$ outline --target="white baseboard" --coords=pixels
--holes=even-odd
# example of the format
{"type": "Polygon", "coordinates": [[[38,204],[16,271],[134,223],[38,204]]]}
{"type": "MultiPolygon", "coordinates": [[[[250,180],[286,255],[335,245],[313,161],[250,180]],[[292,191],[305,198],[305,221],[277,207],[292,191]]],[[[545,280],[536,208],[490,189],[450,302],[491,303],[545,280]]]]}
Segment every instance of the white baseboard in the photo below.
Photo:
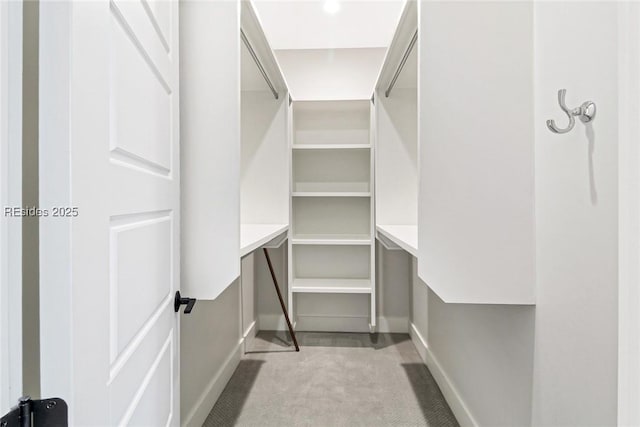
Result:
{"type": "Polygon", "coordinates": [[[409,333],[412,341],[423,361],[426,365],[428,346],[427,341],[422,335],[413,322],[410,324],[409,333]]]}
{"type": "MultiPolygon", "coordinates": [[[[369,333],[369,316],[331,316],[303,315],[297,314],[296,331],[337,332],[358,332],[369,333]]],[[[377,324],[376,331],[382,333],[407,333],[409,321],[407,317],[390,317],[380,316],[377,320],[377,324]]],[[[283,315],[265,314],[259,315],[259,330],[272,330],[283,331],[287,330],[286,324],[283,315]]]]}
{"type": "Polygon", "coordinates": [[[478,425],[461,396],[443,369],[435,356],[430,350],[427,342],[413,323],[410,323],[410,336],[418,352],[431,373],[442,392],[453,413],[461,427],[477,427],[478,425]]]}
{"type": "Polygon", "coordinates": [[[244,333],[243,336],[243,350],[245,354],[248,346],[250,346],[257,333],[257,322],[255,319],[247,328],[244,333]]]}
{"type": "Polygon", "coordinates": [[[244,339],[241,339],[231,352],[221,367],[207,386],[204,391],[198,399],[196,403],[185,418],[181,426],[202,426],[205,420],[239,364],[241,357],[244,339]]]}

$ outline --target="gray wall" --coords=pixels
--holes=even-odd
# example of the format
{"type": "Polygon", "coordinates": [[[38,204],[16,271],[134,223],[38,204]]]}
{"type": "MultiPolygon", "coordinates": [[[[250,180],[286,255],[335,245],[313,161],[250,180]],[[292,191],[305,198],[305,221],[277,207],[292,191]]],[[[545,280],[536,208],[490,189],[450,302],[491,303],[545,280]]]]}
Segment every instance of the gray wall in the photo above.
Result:
{"type": "Polygon", "coordinates": [[[387,250],[377,240],[376,245],[376,288],[376,298],[378,322],[378,331],[407,332],[410,309],[411,257],[401,250],[387,250]]]}
{"type": "MultiPolygon", "coordinates": [[[[257,311],[255,285],[255,267],[254,263],[255,257],[255,252],[241,259],[241,287],[242,331],[242,336],[246,337],[250,334],[256,332],[257,311]]],[[[250,343],[245,343],[246,345],[250,343]]]]}
{"type": "MultiPolygon", "coordinates": [[[[240,339],[240,281],[238,278],[217,299],[210,301],[198,301],[191,314],[180,316],[180,359],[181,423],[194,420],[201,422],[213,405],[219,394],[209,389],[222,389],[227,382],[221,379],[218,384],[214,384],[216,378],[222,376],[228,360],[231,359],[229,370],[233,371],[240,359],[232,357],[238,348],[240,339]],[[190,417],[195,413],[195,417],[190,417]]],[[[198,425],[197,421],[189,425],[198,425]]]]}
{"type": "MultiPolygon", "coordinates": [[[[434,293],[429,291],[428,316],[429,320],[428,341],[430,350],[461,396],[477,423],[482,426],[525,426],[531,423],[531,403],[533,380],[533,355],[535,308],[528,306],[470,305],[446,304],[434,293]]],[[[426,286],[421,282],[418,286],[426,286]]]]}
{"type": "MultiPolygon", "coordinates": [[[[254,280],[256,270],[257,259],[264,259],[261,249],[241,259],[241,276],[237,279],[215,300],[199,300],[191,314],[180,316],[181,382],[181,425],[200,425],[212,407],[236,368],[253,335],[243,340],[243,336],[257,320],[257,291],[254,280]]],[[[278,250],[269,250],[273,260],[273,253],[283,252],[278,250]]],[[[272,286],[269,290],[275,299],[272,286]]]]}
{"type": "MultiPolygon", "coordinates": [[[[258,327],[261,330],[287,330],[286,324],[274,287],[265,257],[261,250],[254,254],[254,262],[256,302],[256,307],[259,320],[258,327]]],[[[287,244],[285,243],[280,248],[268,250],[280,289],[286,304],[288,287],[287,280],[287,244]]]]}
{"type": "MultiPolygon", "coordinates": [[[[430,357],[436,359],[441,369],[440,374],[446,376],[454,389],[458,399],[463,402],[474,421],[482,426],[531,426],[531,407],[533,380],[534,334],[535,308],[530,306],[518,306],[451,304],[444,303],[416,274],[416,262],[413,258],[411,287],[411,327],[426,343],[428,350],[423,348],[414,335],[416,346],[425,360],[427,350],[430,357]]],[[[386,257],[385,264],[393,261],[386,257]]],[[[437,372],[432,373],[438,378],[437,372]]]]}
{"type": "MultiPolygon", "coordinates": [[[[388,251],[377,242],[376,269],[377,290],[376,299],[379,330],[398,332],[407,332],[410,307],[411,258],[403,251],[388,251]]],[[[285,330],[286,326],[283,315],[274,290],[272,280],[264,256],[261,252],[256,252],[255,257],[255,268],[256,304],[260,330],[285,330]]],[[[313,295],[317,298],[300,301],[317,308],[325,314],[329,309],[342,310],[347,313],[356,313],[355,308],[359,309],[356,314],[362,314],[368,321],[369,303],[369,297],[361,295],[329,295],[324,298],[320,295],[313,295]]],[[[278,282],[285,301],[287,293],[287,248],[286,244],[277,249],[269,249],[270,254],[278,282]]],[[[305,305],[298,305],[296,310],[300,312],[305,309],[305,305]]],[[[337,324],[345,321],[337,318],[337,324]]]]}

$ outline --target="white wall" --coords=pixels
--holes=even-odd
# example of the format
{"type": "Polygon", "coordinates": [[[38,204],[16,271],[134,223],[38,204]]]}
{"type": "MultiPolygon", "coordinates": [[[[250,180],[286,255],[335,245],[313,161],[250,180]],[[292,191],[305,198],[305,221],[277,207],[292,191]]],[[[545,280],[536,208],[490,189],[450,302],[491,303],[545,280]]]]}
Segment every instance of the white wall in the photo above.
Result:
{"type": "Polygon", "coordinates": [[[618,165],[617,136],[618,116],[618,3],[535,3],[533,11],[534,57],[535,68],[533,89],[535,150],[536,278],[537,303],[536,307],[444,304],[433,292],[429,292],[427,332],[419,331],[428,342],[430,367],[462,424],[560,426],[616,425],[618,336],[617,325],[618,165]],[[557,90],[561,88],[568,88],[567,103],[573,108],[589,98],[597,102],[598,116],[589,129],[579,121],[571,134],[553,135],[545,126],[546,118],[564,119],[557,104],[557,90]]]}
{"type": "Polygon", "coordinates": [[[308,49],[276,50],[276,55],[288,84],[293,100],[365,99],[370,99],[373,92],[377,76],[383,60],[386,48],[359,48],[357,49],[308,49]]]}
{"type": "MultiPolygon", "coordinates": [[[[384,90],[378,90],[376,104],[377,109],[376,164],[376,223],[385,225],[394,224],[417,225],[418,181],[417,105],[417,91],[415,87],[410,89],[395,87],[388,98],[384,96],[384,90]]],[[[408,68],[412,65],[408,61],[403,72],[410,73],[415,71],[408,68]]],[[[411,56],[416,56],[415,48],[411,56]]]]}
{"type": "Polygon", "coordinates": [[[533,101],[533,7],[531,2],[425,2],[420,3],[419,60],[419,91],[420,173],[418,215],[418,274],[446,303],[535,304],[535,255],[533,101]]]}
{"type": "MultiPolygon", "coordinates": [[[[241,204],[241,224],[250,223],[264,224],[268,223],[283,224],[288,223],[289,207],[289,172],[288,167],[289,151],[287,139],[287,93],[282,93],[277,101],[270,91],[243,90],[241,94],[241,162],[240,172],[241,204]]],[[[252,60],[249,64],[243,61],[242,67],[256,67],[252,60]]]]}
{"type": "Polygon", "coordinates": [[[619,425],[640,425],[640,345],[640,261],[640,183],[640,148],[637,143],[640,139],[640,54],[640,4],[628,2],[619,8],[620,22],[620,44],[619,48],[621,64],[620,71],[620,141],[618,157],[619,161],[619,195],[620,199],[619,226],[619,265],[620,271],[619,284],[619,323],[618,421],[619,425]]]}
{"type": "Polygon", "coordinates": [[[535,3],[535,70],[536,194],[537,290],[533,420],[534,425],[614,425],[617,415],[618,228],[618,2],[591,3],[535,3]],[[566,87],[568,107],[574,107],[589,99],[595,100],[598,109],[595,121],[588,127],[578,121],[573,131],[564,135],[552,134],[545,126],[545,119],[563,117],[557,104],[556,91],[566,87]]]}
{"type": "Polygon", "coordinates": [[[184,295],[201,299],[214,299],[240,275],[240,144],[241,80],[240,1],[219,2],[181,1],[180,6],[180,122],[181,204],[181,285],[184,295]]]}

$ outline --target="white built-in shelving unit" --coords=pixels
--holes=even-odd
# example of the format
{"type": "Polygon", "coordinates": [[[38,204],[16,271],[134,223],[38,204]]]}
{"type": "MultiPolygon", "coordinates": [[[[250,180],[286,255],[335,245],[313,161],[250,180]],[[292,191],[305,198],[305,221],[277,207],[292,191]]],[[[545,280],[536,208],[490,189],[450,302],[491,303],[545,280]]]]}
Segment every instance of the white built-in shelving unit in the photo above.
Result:
{"type": "Polygon", "coordinates": [[[292,108],[291,151],[290,219],[291,225],[289,244],[289,308],[295,320],[296,294],[370,294],[370,329],[375,328],[374,220],[373,151],[371,124],[372,106],[370,100],[337,100],[333,101],[294,101],[292,108]]]}
{"type": "Polygon", "coordinates": [[[386,56],[375,90],[376,128],[376,235],[381,244],[388,249],[403,249],[417,258],[418,224],[418,76],[418,49],[416,41],[418,25],[417,2],[407,2],[399,21],[398,27],[386,56]]]}
{"type": "Polygon", "coordinates": [[[240,99],[240,257],[245,256],[275,239],[280,242],[288,229],[289,219],[289,185],[288,102],[289,96],[286,84],[274,55],[261,28],[257,17],[250,2],[242,2],[241,17],[242,39],[240,45],[241,84],[240,99]],[[256,59],[264,69],[269,79],[269,84],[262,74],[256,59]]]}

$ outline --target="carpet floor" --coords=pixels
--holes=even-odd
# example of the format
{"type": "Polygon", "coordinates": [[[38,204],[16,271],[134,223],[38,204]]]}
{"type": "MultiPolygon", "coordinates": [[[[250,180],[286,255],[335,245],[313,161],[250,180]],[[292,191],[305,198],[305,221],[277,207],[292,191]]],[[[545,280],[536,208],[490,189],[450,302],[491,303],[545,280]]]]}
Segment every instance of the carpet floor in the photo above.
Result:
{"type": "Polygon", "coordinates": [[[284,333],[260,332],[252,344],[204,423],[205,427],[236,426],[308,426],[312,427],[355,426],[411,426],[452,427],[458,424],[435,381],[421,359],[407,334],[308,333],[297,333],[300,352],[295,352],[284,333]]]}

